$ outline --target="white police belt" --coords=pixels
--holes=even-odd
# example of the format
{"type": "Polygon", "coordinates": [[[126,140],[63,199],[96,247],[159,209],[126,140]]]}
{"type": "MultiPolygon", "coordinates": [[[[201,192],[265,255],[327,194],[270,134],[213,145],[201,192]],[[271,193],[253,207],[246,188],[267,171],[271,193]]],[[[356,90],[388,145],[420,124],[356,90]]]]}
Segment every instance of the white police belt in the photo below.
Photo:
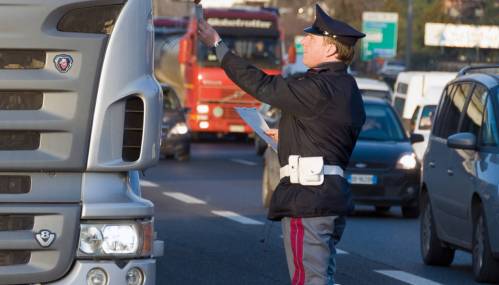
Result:
{"type": "Polygon", "coordinates": [[[342,168],[336,165],[324,165],[323,157],[301,157],[298,155],[290,155],[288,159],[288,164],[280,168],[280,179],[290,176],[290,182],[294,184],[299,184],[307,186],[314,186],[321,185],[324,180],[324,175],[337,175],[342,177],[344,176],[342,168]]]}

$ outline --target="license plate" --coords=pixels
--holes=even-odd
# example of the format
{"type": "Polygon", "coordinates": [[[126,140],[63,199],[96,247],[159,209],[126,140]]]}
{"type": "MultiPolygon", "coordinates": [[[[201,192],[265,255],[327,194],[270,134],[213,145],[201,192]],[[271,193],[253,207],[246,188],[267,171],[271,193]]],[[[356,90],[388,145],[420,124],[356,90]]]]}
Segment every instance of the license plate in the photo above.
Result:
{"type": "Polygon", "coordinates": [[[373,185],[377,184],[377,176],[373,175],[365,175],[353,174],[348,176],[348,182],[351,184],[369,185],[373,185]]]}
{"type": "Polygon", "coordinates": [[[243,133],[245,132],[245,128],[244,125],[230,125],[229,127],[229,131],[232,132],[239,133],[243,133]]]}

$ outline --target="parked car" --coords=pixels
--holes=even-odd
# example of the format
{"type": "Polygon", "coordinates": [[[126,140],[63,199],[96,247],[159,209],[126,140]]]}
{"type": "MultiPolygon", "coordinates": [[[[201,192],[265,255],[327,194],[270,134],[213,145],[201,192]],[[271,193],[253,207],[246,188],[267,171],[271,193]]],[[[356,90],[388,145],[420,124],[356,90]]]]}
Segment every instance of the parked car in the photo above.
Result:
{"type": "MultiPolygon", "coordinates": [[[[389,87],[385,82],[378,80],[360,77],[355,77],[355,79],[363,97],[374,97],[383,99],[389,102],[393,101],[392,100],[392,93],[389,87]]],[[[259,111],[270,127],[275,128],[277,127],[277,123],[280,117],[280,111],[277,109],[272,107],[267,104],[262,104],[259,111]]],[[[257,155],[263,155],[267,147],[267,144],[257,136],[255,138],[255,151],[257,155]]]]}
{"type": "Polygon", "coordinates": [[[162,85],[163,95],[163,105],[164,115],[162,120],[161,137],[161,144],[160,153],[163,158],[172,156],[179,161],[185,161],[190,159],[190,149],[191,135],[188,127],[186,123],[186,114],[189,110],[181,106],[179,99],[175,93],[174,89],[166,85],[162,85]]]}
{"type": "Polygon", "coordinates": [[[435,122],[433,126],[424,160],[421,196],[421,243],[420,247],[423,260],[426,264],[445,266],[452,264],[455,249],[463,249],[472,252],[472,266],[475,279],[480,282],[499,282],[499,154],[499,72],[499,65],[495,65],[496,72],[492,74],[480,73],[468,73],[472,70],[479,71],[479,67],[467,68],[462,70],[457,78],[446,85],[436,112],[435,122]]]}
{"type": "Polygon", "coordinates": [[[384,61],[382,66],[378,72],[378,74],[382,77],[392,81],[392,82],[396,79],[398,74],[406,70],[406,67],[404,62],[397,60],[389,60],[391,59],[384,61]]]}
{"type": "Polygon", "coordinates": [[[356,82],[361,92],[363,97],[373,97],[383,99],[391,103],[392,101],[392,93],[389,87],[384,81],[373,79],[361,77],[355,77],[356,82]]]}
{"type": "MultiPolygon", "coordinates": [[[[400,120],[393,108],[387,101],[378,98],[364,97],[364,104],[366,112],[366,122],[363,127],[347,168],[344,175],[350,183],[354,201],[358,204],[374,205],[377,212],[387,212],[391,206],[402,206],[403,217],[414,218],[419,215],[419,206],[418,201],[420,185],[420,163],[415,156],[411,143],[418,142],[424,138],[420,135],[407,136],[400,120]]],[[[265,154],[262,194],[263,205],[267,207],[270,201],[273,192],[279,182],[279,166],[277,154],[269,149],[265,154]]]]}

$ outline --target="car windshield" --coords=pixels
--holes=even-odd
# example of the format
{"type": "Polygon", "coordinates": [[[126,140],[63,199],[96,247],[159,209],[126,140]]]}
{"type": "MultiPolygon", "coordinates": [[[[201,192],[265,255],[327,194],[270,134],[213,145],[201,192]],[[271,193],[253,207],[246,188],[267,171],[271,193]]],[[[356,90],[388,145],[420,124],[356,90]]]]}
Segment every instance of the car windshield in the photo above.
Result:
{"type": "MultiPolygon", "coordinates": [[[[244,37],[224,36],[222,35],[224,42],[230,49],[235,51],[240,56],[254,64],[260,68],[269,69],[281,69],[281,57],[282,59],[280,41],[278,38],[266,37],[244,37]]],[[[219,66],[216,55],[213,49],[205,47],[203,44],[198,44],[198,56],[199,64],[206,66],[219,66]]]]}
{"type": "Polygon", "coordinates": [[[397,120],[395,112],[388,105],[378,104],[371,104],[367,103],[364,104],[366,115],[366,121],[362,128],[359,138],[361,140],[390,141],[402,141],[406,140],[401,124],[397,120]]]}

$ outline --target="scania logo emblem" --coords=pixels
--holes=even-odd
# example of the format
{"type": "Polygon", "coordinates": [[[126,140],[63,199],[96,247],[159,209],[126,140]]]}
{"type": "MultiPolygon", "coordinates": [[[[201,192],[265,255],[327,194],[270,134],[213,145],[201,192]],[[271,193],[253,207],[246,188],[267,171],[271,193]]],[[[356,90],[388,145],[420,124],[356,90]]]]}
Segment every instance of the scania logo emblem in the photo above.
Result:
{"type": "Polygon", "coordinates": [[[56,237],[56,234],[51,232],[48,230],[41,230],[35,235],[36,239],[40,246],[45,248],[51,246],[54,241],[56,237]]]}
{"type": "Polygon", "coordinates": [[[61,55],[57,55],[54,59],[54,63],[57,70],[61,73],[67,73],[71,68],[73,63],[73,59],[70,55],[62,54],[61,55]]]}
{"type": "Polygon", "coordinates": [[[358,168],[366,168],[367,166],[367,164],[363,163],[359,163],[355,164],[355,167],[358,168]]]}

